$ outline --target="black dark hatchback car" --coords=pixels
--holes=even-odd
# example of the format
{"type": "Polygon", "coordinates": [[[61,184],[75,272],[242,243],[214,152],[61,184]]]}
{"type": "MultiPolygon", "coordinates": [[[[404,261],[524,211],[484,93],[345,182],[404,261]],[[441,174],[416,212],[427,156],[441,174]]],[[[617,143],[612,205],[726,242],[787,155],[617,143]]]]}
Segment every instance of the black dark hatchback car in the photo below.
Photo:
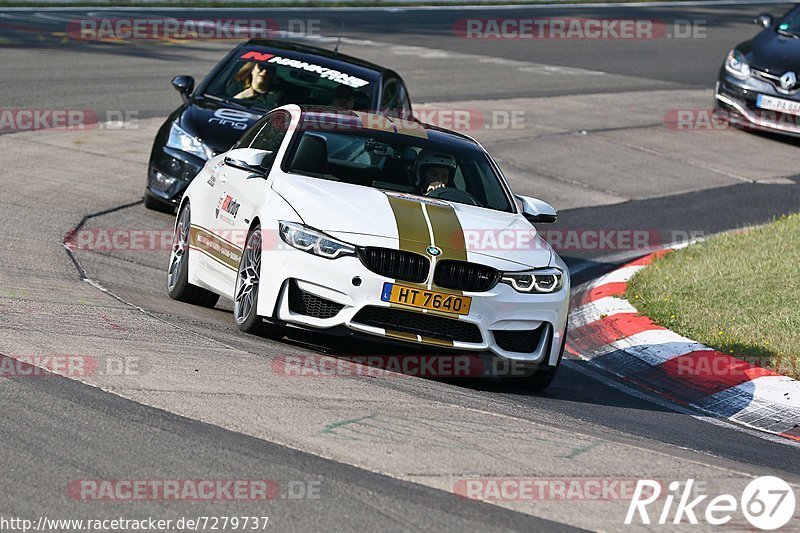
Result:
{"type": "Polygon", "coordinates": [[[229,149],[256,120],[275,107],[289,103],[310,105],[331,106],[408,118],[412,117],[410,101],[404,81],[395,72],[363,60],[318,47],[282,41],[251,40],[237,47],[224,57],[195,89],[191,76],[177,76],[171,82],[185,102],[169,116],[156,135],[149,162],[147,185],[144,200],[148,208],[169,212],[173,211],[189,183],[211,157],[229,149]]]}
{"type": "Polygon", "coordinates": [[[781,18],[775,19],[766,13],[754,19],[756,23],[764,28],[755,38],[740,44],[729,52],[720,70],[715,97],[717,106],[734,117],[737,123],[750,129],[765,130],[791,135],[800,135],[800,6],[796,6],[781,18]]]}

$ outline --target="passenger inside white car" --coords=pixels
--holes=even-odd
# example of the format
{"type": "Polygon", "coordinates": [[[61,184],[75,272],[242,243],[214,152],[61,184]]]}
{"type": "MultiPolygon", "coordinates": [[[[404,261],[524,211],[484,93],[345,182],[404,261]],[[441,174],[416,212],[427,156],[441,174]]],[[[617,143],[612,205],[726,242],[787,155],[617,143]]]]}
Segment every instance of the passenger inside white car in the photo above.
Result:
{"type": "Polygon", "coordinates": [[[417,191],[419,194],[426,195],[438,189],[449,187],[453,187],[453,179],[455,175],[457,164],[455,159],[452,155],[443,153],[437,153],[426,150],[421,150],[417,157],[416,164],[416,181],[418,185],[417,191]]]}
{"type": "Polygon", "coordinates": [[[290,157],[289,171],[293,173],[390,191],[420,195],[447,201],[506,211],[512,210],[508,197],[485,154],[477,149],[467,149],[465,145],[419,138],[387,132],[352,130],[320,122],[304,132],[290,157]]]}

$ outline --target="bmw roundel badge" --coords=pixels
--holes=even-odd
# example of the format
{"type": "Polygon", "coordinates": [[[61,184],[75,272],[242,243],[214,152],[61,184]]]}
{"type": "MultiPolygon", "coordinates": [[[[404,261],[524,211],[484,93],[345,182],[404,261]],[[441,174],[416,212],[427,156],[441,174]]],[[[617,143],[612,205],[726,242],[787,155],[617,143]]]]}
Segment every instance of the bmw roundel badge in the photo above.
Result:
{"type": "Polygon", "coordinates": [[[427,247],[426,252],[430,255],[435,257],[440,255],[443,252],[438,247],[434,246],[431,246],[427,247]]]}

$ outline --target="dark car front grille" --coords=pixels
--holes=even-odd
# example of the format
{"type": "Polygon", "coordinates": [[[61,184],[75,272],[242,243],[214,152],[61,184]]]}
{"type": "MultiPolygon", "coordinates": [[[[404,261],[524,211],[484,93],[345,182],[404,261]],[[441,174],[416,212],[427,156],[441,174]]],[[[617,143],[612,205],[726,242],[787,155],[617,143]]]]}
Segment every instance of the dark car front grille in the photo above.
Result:
{"type": "Polygon", "coordinates": [[[302,290],[293,279],[289,284],[288,304],[291,312],[320,319],[326,319],[334,317],[343,309],[344,305],[322,298],[302,290]]]}
{"type": "Polygon", "coordinates": [[[480,292],[489,290],[495,286],[499,279],[499,272],[495,269],[481,264],[450,260],[444,260],[437,263],[434,275],[434,282],[436,286],[456,290],[480,292]]]}
{"type": "Polygon", "coordinates": [[[537,328],[532,330],[494,330],[492,331],[496,344],[505,351],[521,353],[532,353],[536,351],[542,336],[547,329],[547,325],[543,324],[537,328]]]}
{"type": "Polygon", "coordinates": [[[359,256],[362,262],[369,270],[383,276],[405,281],[419,283],[424,282],[427,278],[430,266],[428,258],[419,254],[394,249],[373,247],[359,248],[359,256]]]}
{"type": "Polygon", "coordinates": [[[459,320],[383,307],[368,306],[361,309],[353,318],[353,322],[394,331],[409,333],[445,340],[472,343],[479,343],[483,340],[480,330],[475,324],[459,320]]]}
{"type": "Polygon", "coordinates": [[[757,78],[770,83],[779,91],[786,94],[794,94],[800,87],[800,83],[796,83],[788,89],[783,89],[780,78],[782,74],[780,75],[772,74],[768,72],[751,68],[752,74],[757,78]]]}

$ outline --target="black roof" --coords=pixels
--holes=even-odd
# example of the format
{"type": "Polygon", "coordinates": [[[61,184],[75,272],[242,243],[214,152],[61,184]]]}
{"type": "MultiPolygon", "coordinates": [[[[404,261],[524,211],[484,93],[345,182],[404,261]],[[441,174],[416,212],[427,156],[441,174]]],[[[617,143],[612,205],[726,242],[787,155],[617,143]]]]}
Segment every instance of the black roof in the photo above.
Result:
{"type": "Polygon", "coordinates": [[[316,46],[286,40],[266,39],[251,39],[244,45],[253,46],[261,46],[287,50],[293,52],[311,54],[329,59],[348,63],[359,67],[376,71],[382,74],[391,70],[382,66],[351,56],[316,46]]]}
{"type": "MultiPolygon", "coordinates": [[[[476,147],[480,144],[471,137],[460,132],[443,128],[430,124],[424,123],[415,118],[408,119],[420,125],[426,130],[430,139],[438,141],[462,143],[471,147],[476,147]]],[[[348,122],[360,121],[358,114],[351,110],[339,108],[323,106],[305,105],[298,105],[303,114],[333,114],[345,119],[348,122]]],[[[396,117],[386,116],[391,120],[398,120],[396,117]]]]}
{"type": "Polygon", "coordinates": [[[457,137],[469,144],[479,146],[480,144],[477,140],[470,136],[455,130],[450,130],[434,125],[422,122],[416,119],[413,119],[419,123],[429,132],[433,131],[451,136],[457,137]]]}

